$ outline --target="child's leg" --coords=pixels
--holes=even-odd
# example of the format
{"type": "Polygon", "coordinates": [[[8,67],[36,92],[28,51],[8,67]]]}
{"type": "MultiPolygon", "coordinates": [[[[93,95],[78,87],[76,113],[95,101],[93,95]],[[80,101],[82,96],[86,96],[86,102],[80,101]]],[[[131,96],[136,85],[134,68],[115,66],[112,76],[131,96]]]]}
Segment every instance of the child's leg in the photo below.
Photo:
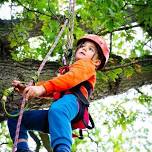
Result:
{"type": "MultiPolygon", "coordinates": [[[[27,142],[26,142],[28,138],[27,131],[30,130],[35,130],[39,131],[48,132],[48,110],[31,110],[33,111],[28,111],[24,112],[21,125],[20,127],[20,131],[19,138],[20,139],[18,145],[18,149],[29,149],[28,146],[27,142]]],[[[11,137],[14,142],[16,129],[18,118],[9,118],[8,121],[8,126],[10,134],[11,137]]]]}
{"type": "Polygon", "coordinates": [[[54,151],[62,151],[69,152],[71,148],[72,142],[72,133],[71,120],[74,119],[78,112],[78,104],[76,96],[75,96],[71,94],[67,94],[69,95],[64,95],[62,98],[52,104],[49,110],[48,116],[49,126],[51,138],[51,145],[53,149],[55,148],[56,150],[54,151]]]}

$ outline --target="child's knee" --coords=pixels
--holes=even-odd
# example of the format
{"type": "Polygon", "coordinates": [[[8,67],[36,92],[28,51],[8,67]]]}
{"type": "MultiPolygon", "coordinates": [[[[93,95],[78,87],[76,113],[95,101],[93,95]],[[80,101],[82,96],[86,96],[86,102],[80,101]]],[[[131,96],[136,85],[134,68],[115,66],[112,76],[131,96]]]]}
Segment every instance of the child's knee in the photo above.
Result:
{"type": "Polygon", "coordinates": [[[59,119],[69,120],[70,119],[68,113],[67,109],[60,106],[57,105],[59,104],[52,104],[52,105],[49,110],[48,115],[49,120],[61,120],[59,119]]]}
{"type": "Polygon", "coordinates": [[[52,104],[52,105],[49,109],[49,116],[59,114],[60,112],[60,114],[64,112],[62,108],[61,108],[56,104],[52,104]]]}

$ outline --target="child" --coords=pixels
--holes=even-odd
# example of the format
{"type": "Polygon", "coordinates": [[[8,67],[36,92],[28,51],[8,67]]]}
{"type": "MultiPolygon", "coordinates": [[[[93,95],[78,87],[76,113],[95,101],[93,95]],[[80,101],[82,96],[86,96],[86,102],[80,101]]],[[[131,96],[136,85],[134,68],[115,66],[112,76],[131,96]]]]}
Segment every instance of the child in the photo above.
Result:
{"type": "MultiPolygon", "coordinates": [[[[51,146],[55,152],[70,152],[72,143],[72,132],[73,126],[72,128],[71,121],[76,117],[79,112],[80,104],[79,106],[78,98],[71,90],[76,86],[77,86],[83,82],[87,81],[91,85],[91,89],[93,89],[95,85],[96,79],[96,70],[99,70],[104,67],[109,57],[109,50],[104,40],[100,37],[96,35],[90,34],[83,37],[79,40],[77,44],[77,48],[75,54],[75,62],[69,66],[69,70],[67,72],[60,75],[50,80],[44,82],[38,86],[29,86],[24,89],[19,81],[14,80],[13,86],[21,92],[23,96],[27,100],[36,97],[51,95],[55,95],[60,92],[64,92],[65,93],[50,106],[49,110],[33,110],[24,112],[21,126],[20,130],[19,141],[17,147],[17,152],[30,152],[27,142],[28,137],[27,132],[29,130],[34,130],[41,131],[45,133],[50,133],[51,141],[51,146]]],[[[14,141],[17,122],[17,118],[9,118],[8,121],[8,126],[11,138],[14,141]]],[[[80,89],[82,94],[88,99],[89,94],[87,89],[85,86],[81,86],[80,89]]]]}

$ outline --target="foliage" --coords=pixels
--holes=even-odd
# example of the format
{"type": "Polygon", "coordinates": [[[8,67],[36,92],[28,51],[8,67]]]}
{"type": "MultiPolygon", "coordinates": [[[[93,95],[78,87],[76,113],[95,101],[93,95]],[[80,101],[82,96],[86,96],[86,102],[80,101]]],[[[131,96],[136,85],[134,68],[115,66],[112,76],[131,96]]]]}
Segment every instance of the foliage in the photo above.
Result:
{"type": "MultiPolygon", "coordinates": [[[[111,66],[115,63],[122,65],[124,64],[124,58],[127,58],[128,63],[133,62],[136,57],[148,55],[152,53],[150,43],[152,39],[152,0],[119,0],[115,1],[111,0],[77,0],[75,15],[74,34],[74,46],[79,38],[86,33],[95,33],[104,36],[108,41],[110,33],[112,37],[110,43],[112,43],[111,54],[122,56],[119,59],[111,57],[108,64],[111,66]],[[142,29],[133,27],[143,27],[142,39],[138,37],[138,33],[142,29]]],[[[23,11],[11,15],[11,26],[8,28],[9,32],[8,39],[10,43],[12,58],[17,61],[27,59],[25,58],[32,59],[42,60],[51,47],[54,41],[64,22],[65,18],[69,18],[71,14],[68,11],[68,1],[62,0],[54,0],[50,1],[42,0],[12,0],[11,5],[12,9],[18,6],[22,6],[23,11]],[[40,43],[36,44],[35,45],[35,41],[40,43]]],[[[116,152],[140,151],[140,146],[138,143],[132,146],[132,142],[136,142],[142,138],[141,135],[144,136],[145,145],[141,143],[145,150],[150,151],[150,147],[151,141],[148,141],[148,134],[150,131],[145,127],[135,130],[134,126],[140,117],[144,119],[152,114],[152,109],[151,105],[152,97],[144,94],[143,94],[137,98],[138,104],[145,107],[148,112],[142,115],[143,111],[137,109],[134,111],[132,107],[128,110],[124,105],[133,102],[127,100],[114,102],[110,104],[107,103],[95,106],[96,110],[94,112],[95,118],[100,119],[99,126],[103,128],[98,127],[91,132],[85,132],[85,139],[82,141],[76,139],[73,147],[73,151],[79,150],[85,152],[81,144],[87,144],[86,151],[89,151],[91,147],[89,145],[96,147],[92,150],[97,151],[101,150],[106,152],[111,149],[116,152]],[[125,149],[126,144],[130,145],[125,149]],[[130,133],[128,137],[126,133],[130,133]],[[91,145],[88,140],[92,142],[91,145]],[[139,134],[141,130],[142,134],[139,134]],[[115,135],[116,130],[118,131],[115,135]],[[95,113],[97,111],[97,116],[95,113]]],[[[141,72],[140,64],[134,64],[134,66],[131,65],[105,72],[99,72],[97,77],[107,82],[115,83],[119,81],[122,76],[127,78],[128,80],[133,76],[135,72],[141,72]]],[[[67,34],[69,31],[68,27],[67,27],[55,50],[53,51],[52,56],[59,54],[59,60],[63,54],[68,48],[67,34]]],[[[0,138],[7,142],[7,150],[10,150],[12,144],[6,130],[6,124],[1,123],[0,138]]],[[[0,2],[1,6],[9,0],[1,0],[0,2]]],[[[3,140],[0,141],[3,148],[3,140]]]]}
{"type": "MultiPolygon", "coordinates": [[[[91,104],[90,111],[94,119],[96,127],[95,129],[87,131],[83,130],[84,138],[83,140],[77,139],[79,138],[74,139],[74,143],[72,147],[72,151],[87,152],[91,151],[96,152],[101,151],[112,152],[110,151],[119,152],[140,152],[140,150],[145,151],[150,151],[152,144],[150,140],[151,139],[150,134],[150,126],[152,123],[152,121],[150,117],[152,113],[152,96],[147,95],[142,92],[143,94],[136,93],[136,98],[132,97],[132,98],[126,95],[126,97],[120,99],[119,97],[111,98],[104,100],[95,102],[91,104]],[[145,124],[149,123],[149,125],[145,124]]],[[[8,152],[11,151],[12,143],[9,137],[8,131],[5,123],[1,123],[0,136],[1,141],[1,145],[0,150],[3,152],[5,148],[8,152]],[[5,132],[5,137],[4,135],[5,132]]],[[[74,132],[78,134],[78,131],[74,132]]]]}
{"type": "MultiPolygon", "coordinates": [[[[79,39],[83,34],[88,33],[96,33],[104,35],[104,34],[112,32],[113,36],[113,45],[114,49],[110,51],[115,51],[115,46],[119,54],[125,54],[130,51],[123,47],[126,42],[131,43],[136,38],[136,33],[134,29],[127,27],[132,27],[133,23],[137,22],[144,24],[144,29],[148,29],[147,31],[150,37],[151,17],[151,10],[152,10],[150,1],[136,0],[137,1],[131,0],[119,0],[115,1],[109,0],[108,1],[102,0],[84,1],[78,0],[76,4],[76,10],[75,12],[76,16],[75,21],[74,38],[79,39]],[[119,30],[119,28],[123,28],[120,32],[114,32],[119,30]]],[[[16,9],[12,5],[22,6],[24,11],[20,12],[11,15],[12,20],[11,31],[8,38],[10,40],[11,46],[15,51],[12,52],[12,56],[14,60],[22,60],[26,58],[38,59],[42,59],[46,54],[50,48],[53,42],[63,23],[65,17],[69,18],[70,15],[68,11],[68,1],[61,1],[55,0],[51,1],[39,0],[41,1],[34,0],[30,3],[29,0],[15,0],[11,2],[12,9],[16,9]],[[29,40],[30,37],[36,37],[41,35],[42,39],[41,44],[36,48],[32,49],[29,40]]],[[[140,56],[149,53],[149,49],[145,50],[144,46],[148,44],[144,43],[146,38],[145,39],[135,42],[134,47],[131,52],[131,56],[134,57],[138,54],[137,50],[141,53],[140,56]]],[[[57,47],[52,55],[61,54],[67,49],[67,39],[66,37],[68,29],[67,29],[64,34],[57,47]]],[[[2,5],[4,1],[1,1],[2,5]]]]}
{"type": "Polygon", "coordinates": [[[12,147],[12,142],[8,133],[8,129],[7,128],[6,123],[2,122],[1,124],[0,122],[0,151],[5,151],[3,150],[8,151],[8,150],[11,151],[12,147]]]}
{"type": "Polygon", "coordinates": [[[91,113],[94,119],[96,126],[96,128],[88,133],[84,131],[85,137],[83,141],[78,139],[74,140],[74,144],[73,147],[74,151],[84,152],[84,146],[86,151],[92,151],[96,152],[100,151],[113,152],[111,151],[118,152],[131,152],[150,151],[151,149],[150,135],[151,129],[150,127],[152,123],[151,114],[150,110],[152,109],[151,105],[147,106],[147,100],[150,104],[152,96],[144,94],[140,94],[134,91],[136,98],[127,96],[132,92],[125,93],[124,98],[120,97],[110,97],[105,100],[101,100],[96,102],[91,105],[91,113]],[[143,107],[146,106],[146,108],[143,107]]]}
{"type": "Polygon", "coordinates": [[[148,32],[151,37],[152,35],[152,30],[151,32],[152,24],[152,15],[151,17],[152,11],[152,7],[151,9],[152,5],[152,0],[143,0],[139,1],[135,6],[134,4],[134,11],[137,12],[136,15],[138,22],[143,26],[144,30],[148,32]]]}
{"type": "Polygon", "coordinates": [[[152,104],[152,96],[147,96],[149,95],[141,94],[143,95],[139,96],[138,100],[140,101],[138,102],[146,106],[150,107],[152,104]]]}

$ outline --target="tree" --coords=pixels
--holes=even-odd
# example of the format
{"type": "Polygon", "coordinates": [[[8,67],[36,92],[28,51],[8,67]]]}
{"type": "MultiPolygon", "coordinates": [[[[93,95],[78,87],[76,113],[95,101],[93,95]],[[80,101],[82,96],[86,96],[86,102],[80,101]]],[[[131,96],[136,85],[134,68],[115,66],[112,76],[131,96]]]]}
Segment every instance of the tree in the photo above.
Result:
{"type": "MultiPolygon", "coordinates": [[[[109,43],[111,53],[109,63],[102,71],[98,73],[98,79],[95,91],[91,98],[92,101],[110,95],[124,92],[131,88],[137,88],[143,85],[151,84],[152,80],[151,74],[152,72],[152,57],[151,53],[152,29],[152,0],[118,0],[114,2],[111,0],[106,0],[85,1],[77,0],[75,14],[75,20],[73,36],[75,41],[74,45],[81,36],[86,33],[93,33],[101,35],[105,37],[109,43]],[[136,35],[137,35],[136,27],[142,28],[143,32],[143,39],[139,40],[136,35]],[[124,48],[123,46],[130,45],[133,41],[132,48],[124,48]]],[[[35,74],[42,59],[43,59],[53,43],[66,18],[70,18],[71,13],[67,10],[68,2],[54,0],[50,1],[38,0],[31,1],[25,0],[15,0],[10,3],[10,8],[12,12],[14,8],[18,6],[22,7],[23,11],[12,14],[10,20],[0,20],[0,66],[1,71],[0,76],[0,95],[2,98],[2,93],[4,89],[10,86],[11,81],[15,78],[28,82],[35,74]],[[34,38],[39,42],[39,46],[35,47],[30,45],[34,42],[34,38]]],[[[59,54],[60,56],[57,62],[48,63],[45,67],[40,79],[48,79],[50,76],[50,68],[51,70],[51,76],[53,76],[53,72],[60,66],[61,62],[58,62],[64,53],[68,54],[69,45],[66,35],[72,31],[67,26],[62,37],[52,54],[52,56],[59,54]]],[[[41,101],[37,101],[37,105],[31,101],[31,108],[43,108],[41,101]]],[[[11,111],[17,106],[12,102],[7,102],[7,108],[11,111]]],[[[3,111],[0,105],[0,121],[5,120],[6,116],[3,111]]],[[[6,1],[4,0],[0,2],[2,7],[6,1]]],[[[47,100],[45,106],[49,106],[47,100]]]]}

